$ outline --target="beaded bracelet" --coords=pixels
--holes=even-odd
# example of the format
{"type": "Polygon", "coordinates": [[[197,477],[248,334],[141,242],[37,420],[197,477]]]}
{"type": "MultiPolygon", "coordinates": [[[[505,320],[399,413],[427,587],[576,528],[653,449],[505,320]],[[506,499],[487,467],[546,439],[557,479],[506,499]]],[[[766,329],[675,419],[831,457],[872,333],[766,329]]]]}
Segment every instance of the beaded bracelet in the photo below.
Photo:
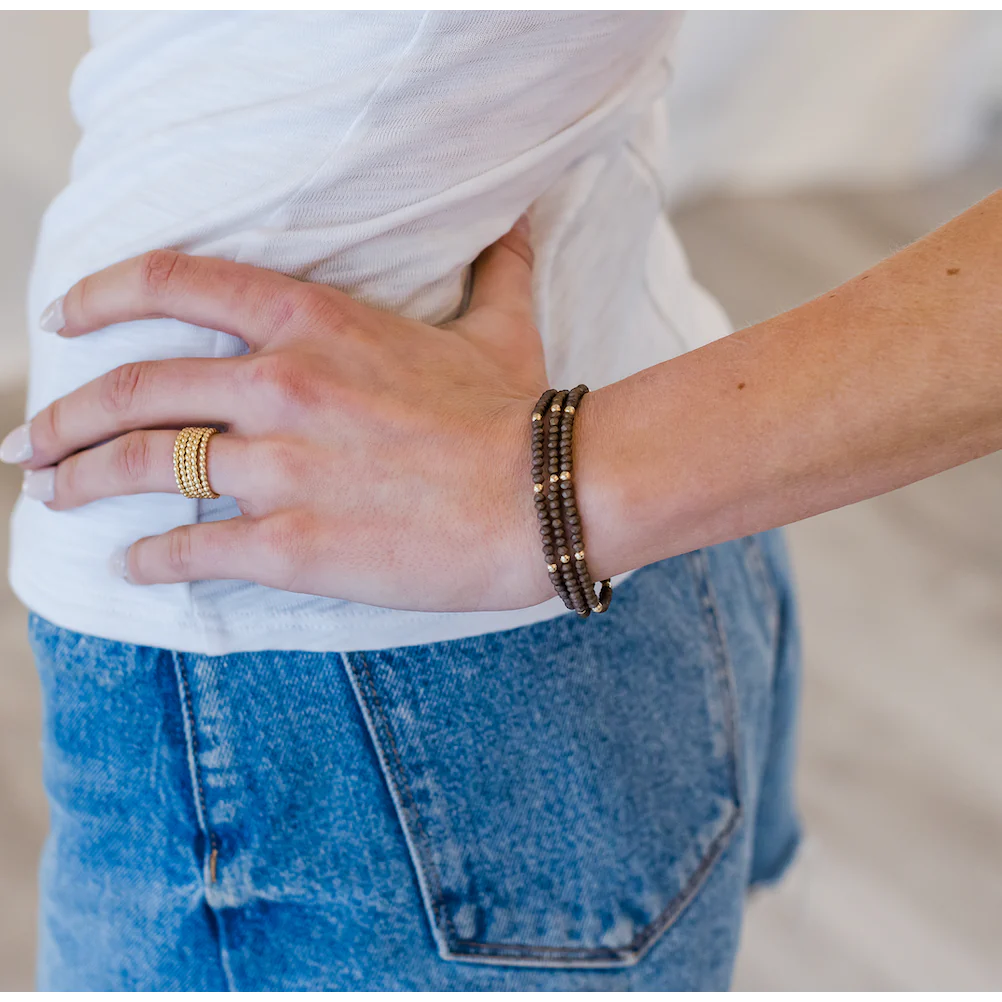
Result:
{"type": "Polygon", "coordinates": [[[601,581],[598,596],[586,562],[580,517],[577,511],[573,482],[573,435],[574,417],[581,400],[589,389],[582,384],[569,391],[547,390],[540,398],[532,412],[532,471],[536,509],[547,568],[553,587],[567,607],[585,618],[592,612],[601,613],[608,609],[612,596],[611,580],[601,581]]]}

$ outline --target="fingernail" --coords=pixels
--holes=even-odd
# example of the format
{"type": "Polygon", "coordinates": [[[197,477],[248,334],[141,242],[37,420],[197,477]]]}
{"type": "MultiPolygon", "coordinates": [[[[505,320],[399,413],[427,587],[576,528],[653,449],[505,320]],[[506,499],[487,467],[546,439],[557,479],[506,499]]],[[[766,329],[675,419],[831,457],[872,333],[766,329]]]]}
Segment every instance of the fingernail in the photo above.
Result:
{"type": "Polygon", "coordinates": [[[514,225],[513,229],[526,239],[530,236],[530,232],[531,228],[529,218],[527,214],[522,214],[514,225]]]}
{"type": "Polygon", "coordinates": [[[33,451],[30,436],[30,425],[25,423],[12,430],[0,443],[0,461],[7,463],[18,463],[27,461],[32,457],[33,451]]]}
{"type": "Polygon", "coordinates": [[[121,547],[113,552],[109,561],[109,565],[111,572],[114,576],[125,580],[131,584],[128,573],[128,551],[129,547],[121,547]]]}
{"type": "Polygon", "coordinates": [[[47,502],[52,501],[54,497],[55,467],[48,467],[43,469],[26,471],[23,478],[22,491],[25,496],[38,501],[47,502]]]}
{"type": "Polygon", "coordinates": [[[42,330],[49,332],[58,333],[66,324],[63,307],[64,297],[59,296],[43,310],[39,320],[39,324],[42,330]]]}

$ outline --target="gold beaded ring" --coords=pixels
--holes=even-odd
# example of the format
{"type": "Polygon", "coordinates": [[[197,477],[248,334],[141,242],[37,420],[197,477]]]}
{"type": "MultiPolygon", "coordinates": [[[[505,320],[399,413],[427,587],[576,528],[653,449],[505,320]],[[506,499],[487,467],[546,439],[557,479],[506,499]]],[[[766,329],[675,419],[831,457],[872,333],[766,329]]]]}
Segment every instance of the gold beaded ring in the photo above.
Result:
{"type": "Polygon", "coordinates": [[[207,453],[209,439],[219,431],[214,427],[186,427],[179,431],[174,442],[173,461],[175,478],[179,492],[187,498],[208,499],[218,498],[220,495],[213,491],[209,483],[207,468],[207,453]]]}

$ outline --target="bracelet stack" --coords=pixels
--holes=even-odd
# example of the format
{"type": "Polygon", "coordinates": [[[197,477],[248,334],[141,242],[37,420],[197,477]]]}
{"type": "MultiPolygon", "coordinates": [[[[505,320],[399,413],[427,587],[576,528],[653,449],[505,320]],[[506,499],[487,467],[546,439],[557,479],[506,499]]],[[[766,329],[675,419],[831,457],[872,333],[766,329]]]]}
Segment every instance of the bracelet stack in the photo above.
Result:
{"type": "Polygon", "coordinates": [[[580,517],[577,511],[573,480],[573,430],[576,411],[588,388],[582,384],[569,391],[548,389],[541,397],[532,412],[532,469],[534,496],[547,568],[553,587],[568,608],[577,612],[582,618],[605,611],[611,602],[612,589],[610,580],[601,581],[598,595],[587,566],[580,517]]]}

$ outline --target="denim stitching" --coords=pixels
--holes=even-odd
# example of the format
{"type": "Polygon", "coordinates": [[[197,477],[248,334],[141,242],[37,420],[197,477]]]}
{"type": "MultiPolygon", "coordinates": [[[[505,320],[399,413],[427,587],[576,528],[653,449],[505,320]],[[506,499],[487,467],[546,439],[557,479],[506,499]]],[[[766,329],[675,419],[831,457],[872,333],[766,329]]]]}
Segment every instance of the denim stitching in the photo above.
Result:
{"type": "Polygon", "coordinates": [[[189,764],[197,800],[197,809],[201,826],[207,837],[210,851],[209,862],[210,873],[214,884],[216,864],[212,861],[218,859],[218,847],[216,837],[209,824],[206,798],[199,765],[199,748],[193,701],[183,655],[176,652],[171,652],[184,703],[186,704],[185,727],[190,744],[189,764]]]}
{"type": "Polygon", "coordinates": [[[724,704],[728,722],[728,737],[731,753],[729,760],[732,787],[739,815],[743,810],[743,792],[741,788],[742,762],[740,737],[737,720],[737,688],[718,604],[710,576],[706,550],[697,550],[690,555],[694,564],[698,565],[700,573],[702,605],[710,632],[718,652],[717,665],[721,690],[724,695],[724,704]]]}
{"type": "Polygon", "coordinates": [[[746,569],[754,576],[765,593],[767,610],[766,614],[769,633],[774,646],[777,641],[781,602],[778,588],[769,563],[757,534],[741,538],[739,542],[743,543],[746,569]]]}
{"type": "MultiPolygon", "coordinates": [[[[199,765],[199,747],[192,695],[183,653],[172,651],[171,655],[182,699],[181,709],[185,733],[188,743],[189,768],[196,795],[196,812],[201,827],[206,835],[210,851],[209,864],[211,883],[215,883],[218,846],[215,834],[209,827],[207,802],[199,765]]],[[[214,921],[220,966],[229,992],[237,991],[235,978],[230,963],[223,926],[216,911],[206,899],[205,903],[214,921]]],[[[203,882],[205,864],[203,860],[203,882]]]]}
{"type": "MultiPolygon", "coordinates": [[[[411,835],[414,846],[433,885],[427,895],[428,905],[436,921],[442,923],[447,940],[446,946],[450,949],[452,943],[459,941],[452,919],[445,908],[440,876],[430,852],[430,843],[424,830],[389,720],[380,700],[368,662],[362,653],[356,652],[356,657],[367,680],[368,696],[359,685],[358,692],[369,709],[369,717],[375,722],[378,714],[379,727],[384,733],[397,767],[393,768],[384,753],[379,756],[386,766],[387,777],[395,788],[402,815],[401,824],[408,831],[410,820],[417,831],[411,835]]],[[[377,728],[373,727],[372,737],[379,751],[381,744],[377,728]]],[[[350,669],[355,667],[349,655],[345,654],[343,659],[350,669]]]]}
{"type": "MultiPolygon", "coordinates": [[[[405,834],[413,826],[409,840],[417,852],[418,879],[423,889],[428,885],[425,895],[427,907],[445,935],[447,958],[461,961],[472,956],[485,960],[505,958],[531,966],[531,961],[549,958],[591,966],[614,963],[620,966],[632,966],[641,960],[649,949],[680,916],[699,890],[743,819],[739,761],[740,750],[736,714],[736,691],[733,672],[710,579],[705,550],[685,555],[699,592],[698,596],[714,654],[714,666],[727,720],[728,766],[733,807],[729,818],[711,842],[700,863],[688,881],[659,915],[626,946],[619,948],[600,947],[580,948],[539,945],[483,942],[459,939],[452,920],[445,907],[440,876],[430,852],[430,842],[424,829],[389,719],[382,706],[371,670],[363,653],[355,653],[367,680],[368,695],[358,685],[357,689],[374,723],[377,713],[381,730],[393,756],[396,768],[391,768],[376,727],[372,727],[372,737],[391,784],[395,788],[405,834]]],[[[350,654],[342,656],[352,675],[357,675],[350,654]]]]}

